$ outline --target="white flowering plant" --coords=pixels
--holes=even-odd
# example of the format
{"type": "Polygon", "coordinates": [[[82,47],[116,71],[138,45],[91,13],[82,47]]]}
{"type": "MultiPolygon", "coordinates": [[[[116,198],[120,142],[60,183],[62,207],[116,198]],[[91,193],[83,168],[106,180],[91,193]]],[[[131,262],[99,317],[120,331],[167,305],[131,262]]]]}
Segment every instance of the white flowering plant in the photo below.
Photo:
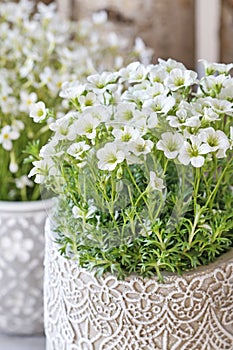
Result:
{"type": "Polygon", "coordinates": [[[149,59],[151,52],[138,37],[133,45],[126,39],[116,34],[109,29],[110,23],[105,12],[94,14],[92,18],[83,19],[74,23],[61,20],[57,12],[55,2],[48,5],[40,3],[36,6],[35,2],[28,0],[21,0],[17,3],[8,0],[0,3],[0,72],[1,76],[0,87],[0,157],[1,161],[0,182],[0,200],[37,200],[41,196],[39,187],[32,181],[27,176],[31,168],[31,163],[24,160],[29,156],[26,151],[28,143],[34,142],[34,153],[39,145],[42,146],[48,139],[51,133],[48,123],[52,121],[53,116],[44,123],[34,123],[42,119],[46,112],[45,105],[56,110],[56,119],[64,114],[68,106],[62,104],[59,92],[63,81],[72,81],[77,78],[82,79],[88,75],[106,69],[121,67],[124,62],[128,63],[136,59],[149,59]],[[35,108],[30,112],[30,106],[41,100],[35,108]]]}
{"type": "Polygon", "coordinates": [[[158,63],[146,65],[134,62],[114,72],[90,75],[84,83],[64,84],[61,95],[70,101],[70,111],[62,118],[50,125],[54,135],[42,149],[29,176],[35,176],[35,182],[45,186],[58,195],[57,207],[53,216],[53,223],[62,254],[77,260],[82,267],[95,270],[98,274],[113,272],[121,279],[131,273],[147,276],[156,275],[162,280],[164,271],[180,273],[184,270],[207,264],[232,247],[233,242],[232,201],[232,150],[233,78],[228,74],[233,65],[203,62],[206,74],[199,79],[196,72],[188,69],[181,63],[171,59],[159,59],[158,63]]]}

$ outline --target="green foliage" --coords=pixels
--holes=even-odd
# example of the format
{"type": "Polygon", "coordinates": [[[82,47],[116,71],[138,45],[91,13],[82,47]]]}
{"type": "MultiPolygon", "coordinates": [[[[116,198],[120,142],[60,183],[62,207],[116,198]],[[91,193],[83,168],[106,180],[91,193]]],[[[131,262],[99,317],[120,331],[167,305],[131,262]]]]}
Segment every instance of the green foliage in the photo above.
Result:
{"type": "MultiPolygon", "coordinates": [[[[153,202],[149,202],[149,209],[145,209],[145,203],[148,199],[142,198],[135,209],[135,202],[139,197],[137,186],[131,189],[131,201],[124,209],[120,210],[122,203],[127,198],[120,198],[120,203],[116,197],[113,204],[118,212],[118,216],[114,218],[106,208],[104,199],[101,207],[104,211],[99,210],[94,217],[87,219],[83,226],[79,221],[67,220],[60,222],[60,218],[64,217],[68,218],[72,217],[72,204],[68,207],[66,200],[62,201],[55,216],[58,223],[57,229],[59,236],[58,242],[61,246],[60,250],[65,256],[76,258],[81,266],[89,270],[95,270],[98,275],[108,272],[115,273],[120,278],[125,278],[128,274],[135,273],[145,277],[156,275],[163,281],[163,271],[179,273],[214,261],[219,255],[233,246],[233,229],[232,210],[233,204],[232,195],[229,190],[228,182],[232,181],[232,175],[221,184],[211,205],[206,196],[206,190],[213,191],[212,169],[208,167],[209,172],[205,167],[200,175],[200,191],[198,197],[196,215],[197,221],[193,220],[195,210],[194,201],[190,199],[192,189],[188,186],[180,198],[179,186],[177,185],[178,173],[174,168],[168,171],[167,182],[168,193],[158,216],[154,220],[151,232],[141,232],[143,228],[142,222],[149,210],[154,211],[153,202]],[[206,183],[210,184],[206,188],[206,183]]],[[[95,196],[101,197],[99,185],[90,177],[86,189],[90,196],[96,205],[95,196]]],[[[133,166],[132,173],[137,174],[136,179],[142,193],[145,188],[145,177],[140,166],[133,166]]],[[[108,199],[111,194],[112,188],[108,179],[107,193],[108,199]]],[[[70,184],[69,193],[75,192],[74,187],[75,181],[70,184]]],[[[129,200],[129,194],[124,194],[129,200]]]]}

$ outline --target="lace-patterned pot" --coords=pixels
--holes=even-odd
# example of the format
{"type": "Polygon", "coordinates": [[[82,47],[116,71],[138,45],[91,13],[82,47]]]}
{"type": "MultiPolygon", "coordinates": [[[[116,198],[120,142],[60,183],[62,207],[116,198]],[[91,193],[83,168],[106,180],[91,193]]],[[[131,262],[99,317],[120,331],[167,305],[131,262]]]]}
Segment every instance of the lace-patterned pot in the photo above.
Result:
{"type": "Polygon", "coordinates": [[[119,281],[113,276],[109,274],[104,278],[96,278],[94,274],[78,267],[76,261],[68,260],[59,255],[50,226],[47,220],[46,227],[45,281],[45,330],[47,337],[47,350],[210,350],[233,350],[233,249],[221,257],[217,262],[206,267],[202,267],[181,276],[166,276],[165,284],[157,283],[156,279],[144,279],[134,276],[124,281],[119,281]]]}
{"type": "Polygon", "coordinates": [[[52,206],[53,200],[43,200],[45,201],[25,202],[10,202],[0,201],[0,305],[0,332],[9,334],[28,335],[43,333],[43,270],[44,248],[44,226],[47,215],[47,210],[52,206]]]}

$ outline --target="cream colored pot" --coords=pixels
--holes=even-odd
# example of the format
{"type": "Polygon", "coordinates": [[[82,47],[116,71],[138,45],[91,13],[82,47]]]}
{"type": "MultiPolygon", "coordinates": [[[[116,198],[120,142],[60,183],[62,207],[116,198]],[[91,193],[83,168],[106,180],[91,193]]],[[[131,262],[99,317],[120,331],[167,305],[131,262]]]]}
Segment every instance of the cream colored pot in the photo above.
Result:
{"type": "Polygon", "coordinates": [[[156,278],[148,279],[132,276],[123,281],[118,280],[110,274],[103,278],[96,278],[94,274],[78,267],[76,261],[66,259],[59,254],[57,246],[54,242],[54,234],[51,230],[50,224],[47,220],[46,227],[45,289],[45,330],[47,338],[47,350],[211,350],[233,350],[233,250],[225,254],[213,264],[196,269],[181,276],[173,275],[166,276],[163,284],[157,282],[156,278]]]}
{"type": "Polygon", "coordinates": [[[48,211],[53,204],[53,200],[42,200],[33,202],[14,202],[0,201],[0,332],[10,334],[30,335],[42,333],[44,329],[43,322],[43,270],[44,248],[44,226],[48,211]]]}

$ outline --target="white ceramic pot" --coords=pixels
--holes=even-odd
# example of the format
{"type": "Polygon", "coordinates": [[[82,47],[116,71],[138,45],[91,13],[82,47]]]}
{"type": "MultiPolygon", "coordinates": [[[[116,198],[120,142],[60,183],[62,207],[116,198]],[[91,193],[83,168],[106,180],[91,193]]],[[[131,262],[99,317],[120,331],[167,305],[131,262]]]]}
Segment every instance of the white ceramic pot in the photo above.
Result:
{"type": "Polygon", "coordinates": [[[47,350],[211,350],[233,350],[233,250],[225,254],[214,263],[207,266],[196,269],[181,276],[171,275],[165,277],[165,283],[161,284],[154,279],[144,279],[134,276],[130,277],[123,281],[118,280],[110,274],[103,278],[96,278],[94,274],[78,267],[77,262],[73,260],[67,260],[59,254],[49,222],[46,222],[45,280],[44,284],[45,292],[45,330],[47,338],[47,350]]]}
{"type": "Polygon", "coordinates": [[[53,199],[30,202],[14,202],[0,201],[0,333],[27,335],[43,333],[43,271],[44,249],[44,226],[48,211],[53,203],[53,199]]]}

